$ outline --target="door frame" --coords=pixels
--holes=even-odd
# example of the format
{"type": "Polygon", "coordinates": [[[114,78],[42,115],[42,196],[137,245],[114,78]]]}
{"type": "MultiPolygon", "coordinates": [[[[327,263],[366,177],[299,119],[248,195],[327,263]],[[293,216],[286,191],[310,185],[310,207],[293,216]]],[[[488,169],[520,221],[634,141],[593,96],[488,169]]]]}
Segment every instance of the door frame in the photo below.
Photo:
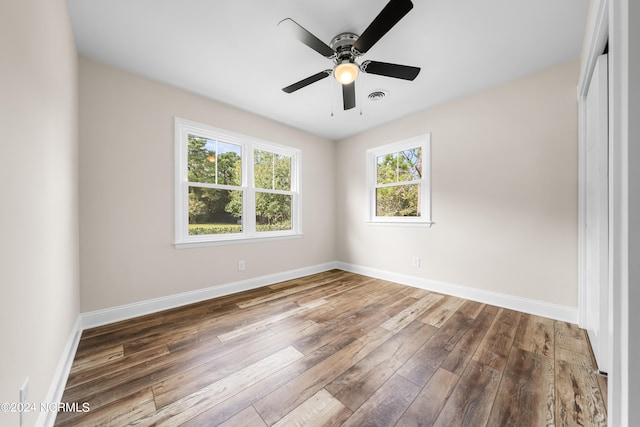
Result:
{"type": "Polygon", "coordinates": [[[631,22],[640,22],[640,5],[634,0],[593,0],[583,51],[578,89],[579,138],[578,149],[579,174],[578,179],[578,307],[579,323],[584,325],[585,311],[585,237],[584,233],[585,159],[584,127],[585,117],[584,99],[596,58],[609,41],[609,105],[610,177],[609,309],[610,340],[609,357],[611,367],[608,378],[608,425],[615,426],[640,425],[640,405],[634,405],[640,398],[640,390],[630,385],[640,383],[640,371],[631,361],[640,358],[640,342],[637,331],[630,328],[631,324],[640,324],[640,310],[630,310],[632,306],[640,306],[640,291],[629,284],[640,283],[639,257],[637,249],[632,253],[631,248],[640,247],[640,226],[629,219],[640,214],[640,154],[640,150],[630,142],[640,138],[640,123],[632,119],[640,114],[640,77],[639,31],[631,22]]]}
{"type": "Polygon", "coordinates": [[[589,122],[584,125],[591,134],[585,134],[585,157],[586,163],[584,175],[587,196],[583,199],[585,204],[585,226],[583,230],[585,237],[584,291],[585,296],[586,314],[582,320],[591,340],[591,344],[599,372],[606,374],[610,370],[609,349],[610,345],[609,328],[609,290],[611,286],[611,278],[609,274],[610,259],[609,254],[611,197],[610,197],[608,115],[608,54],[599,55],[586,98],[587,112],[586,117],[589,122]],[[593,277],[594,269],[597,273],[597,278],[593,277]],[[595,195],[593,199],[589,199],[589,194],[595,195]],[[595,252],[597,259],[592,258],[595,252]],[[593,80],[597,74],[597,81],[593,80]]]}
{"type": "Polygon", "coordinates": [[[586,146],[587,128],[586,119],[587,115],[586,98],[598,57],[602,54],[608,41],[608,0],[601,0],[595,13],[594,18],[590,23],[592,27],[588,29],[587,37],[588,37],[581,66],[578,88],[578,172],[578,323],[581,328],[586,328],[587,305],[586,296],[586,171],[586,146]]]}

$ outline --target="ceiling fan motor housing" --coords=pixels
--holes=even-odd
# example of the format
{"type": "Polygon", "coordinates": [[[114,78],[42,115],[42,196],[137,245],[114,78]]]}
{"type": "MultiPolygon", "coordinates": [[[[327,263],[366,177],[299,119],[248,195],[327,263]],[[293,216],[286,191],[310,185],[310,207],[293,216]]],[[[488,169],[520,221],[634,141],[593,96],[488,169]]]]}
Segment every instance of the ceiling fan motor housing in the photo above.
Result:
{"type": "Polygon", "coordinates": [[[353,50],[353,46],[357,40],[358,40],[359,36],[353,33],[345,32],[347,33],[342,33],[333,38],[329,46],[336,52],[334,60],[337,64],[347,60],[351,62],[355,62],[356,57],[360,55],[353,50]]]}

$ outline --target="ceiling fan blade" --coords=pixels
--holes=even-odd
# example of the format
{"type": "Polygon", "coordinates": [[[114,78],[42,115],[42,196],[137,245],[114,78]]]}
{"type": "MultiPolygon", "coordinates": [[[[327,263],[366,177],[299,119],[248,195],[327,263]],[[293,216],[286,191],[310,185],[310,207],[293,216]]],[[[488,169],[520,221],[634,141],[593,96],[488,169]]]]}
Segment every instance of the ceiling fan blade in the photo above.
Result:
{"type": "Polygon", "coordinates": [[[344,110],[348,110],[354,108],[356,104],[355,91],[355,82],[348,84],[342,84],[343,94],[343,104],[344,110]]]}
{"type": "Polygon", "coordinates": [[[291,93],[309,85],[323,79],[327,77],[331,74],[332,70],[325,70],[304,79],[282,89],[285,93],[291,93]]]}
{"type": "Polygon", "coordinates": [[[361,35],[353,46],[353,49],[363,55],[413,8],[413,3],[409,0],[390,0],[389,2],[361,35]]]}
{"type": "Polygon", "coordinates": [[[421,69],[417,67],[402,65],[368,60],[361,63],[361,70],[367,73],[413,81],[417,76],[421,69]]]}
{"type": "Polygon", "coordinates": [[[330,58],[335,54],[334,50],[311,33],[293,20],[289,18],[286,18],[279,23],[278,26],[289,33],[289,34],[314,50],[324,56],[330,58]]]}

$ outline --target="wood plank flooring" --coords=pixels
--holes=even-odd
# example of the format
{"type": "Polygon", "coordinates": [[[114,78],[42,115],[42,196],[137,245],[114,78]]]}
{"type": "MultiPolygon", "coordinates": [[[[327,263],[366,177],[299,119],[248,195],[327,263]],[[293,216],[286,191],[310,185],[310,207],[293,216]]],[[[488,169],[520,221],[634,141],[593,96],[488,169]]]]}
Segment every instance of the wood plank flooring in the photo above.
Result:
{"type": "Polygon", "coordinates": [[[59,412],[55,426],[75,426],[409,426],[606,426],[606,381],[594,374],[595,368],[585,333],[577,326],[337,270],[327,272],[84,331],[64,393],[63,402],[89,403],[89,412],[59,412]]]}

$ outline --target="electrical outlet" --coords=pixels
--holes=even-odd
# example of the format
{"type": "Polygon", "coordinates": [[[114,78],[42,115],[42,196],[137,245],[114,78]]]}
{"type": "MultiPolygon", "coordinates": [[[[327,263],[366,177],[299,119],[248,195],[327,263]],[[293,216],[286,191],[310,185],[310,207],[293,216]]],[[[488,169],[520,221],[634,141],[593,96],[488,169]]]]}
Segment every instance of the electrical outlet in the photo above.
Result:
{"type": "Polygon", "coordinates": [[[244,271],[246,266],[244,260],[239,260],[238,263],[238,271],[244,271]]]}
{"type": "Polygon", "coordinates": [[[412,259],[412,266],[416,268],[419,268],[420,266],[420,257],[416,256],[413,256],[412,259]]]}
{"type": "Polygon", "coordinates": [[[26,414],[25,410],[28,406],[29,384],[29,377],[27,377],[19,391],[20,414],[20,426],[23,426],[25,419],[26,414]]]}

